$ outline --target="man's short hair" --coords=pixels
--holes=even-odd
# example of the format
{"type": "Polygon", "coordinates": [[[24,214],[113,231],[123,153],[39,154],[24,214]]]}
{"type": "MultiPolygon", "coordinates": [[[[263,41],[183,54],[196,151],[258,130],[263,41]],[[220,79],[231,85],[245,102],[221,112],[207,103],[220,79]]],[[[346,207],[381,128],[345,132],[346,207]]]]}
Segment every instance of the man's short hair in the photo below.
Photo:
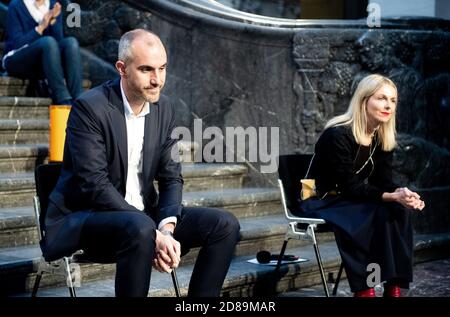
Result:
{"type": "Polygon", "coordinates": [[[133,40],[139,36],[144,32],[155,36],[155,37],[159,39],[159,37],[153,32],[148,30],[142,29],[136,29],[127,32],[123,34],[119,42],[118,55],[118,59],[122,61],[127,62],[131,61],[133,56],[132,55],[131,47],[133,40]]]}

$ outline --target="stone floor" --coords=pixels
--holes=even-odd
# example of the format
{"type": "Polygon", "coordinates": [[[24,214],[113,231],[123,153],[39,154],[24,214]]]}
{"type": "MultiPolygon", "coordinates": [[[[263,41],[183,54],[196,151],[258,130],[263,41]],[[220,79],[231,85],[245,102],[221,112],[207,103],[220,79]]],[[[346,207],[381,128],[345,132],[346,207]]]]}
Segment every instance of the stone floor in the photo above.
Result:
{"type": "MultiPolygon", "coordinates": [[[[403,290],[403,295],[411,297],[450,297],[450,258],[440,260],[418,264],[414,266],[414,278],[409,290],[403,290]]],[[[278,295],[281,297],[314,297],[323,296],[323,289],[321,285],[318,285],[313,287],[300,289],[298,291],[288,292],[278,295]]],[[[339,285],[337,296],[340,297],[345,297],[352,296],[347,280],[343,280],[339,285]]],[[[381,285],[375,288],[377,296],[382,296],[383,289],[381,285]]]]}

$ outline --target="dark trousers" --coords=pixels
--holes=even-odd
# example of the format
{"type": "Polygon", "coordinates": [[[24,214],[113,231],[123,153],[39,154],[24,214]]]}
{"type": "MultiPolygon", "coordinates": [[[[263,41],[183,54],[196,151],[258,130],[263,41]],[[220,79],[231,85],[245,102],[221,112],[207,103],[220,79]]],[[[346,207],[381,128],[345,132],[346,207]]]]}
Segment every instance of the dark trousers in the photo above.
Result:
{"type": "Polygon", "coordinates": [[[337,227],[335,230],[335,236],[345,268],[350,287],[353,292],[361,291],[370,288],[368,287],[367,278],[372,272],[368,270],[367,266],[371,263],[379,265],[380,271],[380,282],[386,281],[389,284],[397,285],[403,288],[408,288],[413,276],[412,268],[413,254],[413,235],[410,215],[412,211],[408,210],[396,203],[384,204],[377,209],[373,211],[372,232],[370,236],[370,249],[366,251],[362,249],[355,244],[354,240],[337,227]]]}
{"type": "MultiPolygon", "coordinates": [[[[80,248],[84,250],[86,257],[95,262],[109,263],[116,262],[116,271],[115,288],[116,296],[147,296],[149,288],[155,247],[156,228],[157,224],[146,214],[137,212],[121,211],[103,212],[93,212],[86,220],[81,232],[80,248]]],[[[201,247],[190,281],[188,295],[194,297],[219,296],[226,275],[230,264],[235,247],[239,239],[239,224],[235,216],[229,212],[217,209],[196,207],[192,208],[183,208],[181,218],[175,229],[174,238],[181,243],[182,256],[194,247],[201,247]]]]}
{"type": "Polygon", "coordinates": [[[82,70],[80,54],[78,42],[74,37],[67,37],[58,43],[52,36],[43,36],[26,47],[19,50],[5,60],[5,68],[9,75],[25,79],[47,79],[53,103],[60,104],[70,99],[78,97],[82,92],[82,70]]]}

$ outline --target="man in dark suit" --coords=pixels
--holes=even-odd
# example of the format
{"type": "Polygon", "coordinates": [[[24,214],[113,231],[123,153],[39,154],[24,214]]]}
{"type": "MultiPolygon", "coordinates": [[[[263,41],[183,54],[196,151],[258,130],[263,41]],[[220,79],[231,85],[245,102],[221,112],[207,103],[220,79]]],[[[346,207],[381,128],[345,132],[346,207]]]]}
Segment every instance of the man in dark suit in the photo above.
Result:
{"type": "Polygon", "coordinates": [[[50,260],[83,248],[87,257],[98,262],[116,262],[115,296],[147,296],[149,287],[152,265],[161,272],[170,272],[179,265],[181,254],[185,254],[191,247],[201,247],[189,284],[188,296],[219,296],[236,245],[239,239],[239,224],[234,215],[226,211],[209,208],[186,208],[181,205],[183,180],[181,174],[181,166],[172,156],[172,148],[178,142],[170,137],[174,128],[175,114],[173,105],[166,96],[160,94],[165,82],[167,59],[165,48],[157,35],[139,28],[122,35],[119,46],[119,56],[116,66],[121,78],[108,82],[85,93],[78,98],[71,111],[67,125],[65,150],[62,172],[55,189],[50,196],[50,202],[45,221],[46,237],[44,256],[50,260]],[[158,182],[159,193],[154,189],[153,180],[158,182]]]}

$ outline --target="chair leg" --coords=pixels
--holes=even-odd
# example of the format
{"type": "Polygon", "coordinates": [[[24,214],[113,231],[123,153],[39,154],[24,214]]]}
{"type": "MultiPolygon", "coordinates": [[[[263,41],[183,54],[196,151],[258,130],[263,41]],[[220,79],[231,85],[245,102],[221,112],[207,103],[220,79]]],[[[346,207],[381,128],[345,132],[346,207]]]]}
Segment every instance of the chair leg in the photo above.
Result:
{"type": "Polygon", "coordinates": [[[329,297],[329,292],[325,276],[322,262],[317,242],[314,243],[314,248],[318,264],[321,277],[326,297],[329,297]]]}
{"type": "Polygon", "coordinates": [[[283,243],[279,257],[277,263],[275,270],[275,272],[279,272],[278,271],[281,265],[281,262],[285,252],[287,244],[289,240],[290,239],[286,238],[285,239],[283,243]]]}
{"type": "Polygon", "coordinates": [[[344,267],[343,263],[341,261],[341,263],[338,273],[332,293],[333,296],[336,296],[338,287],[341,277],[344,267]]]}
{"type": "Polygon", "coordinates": [[[181,297],[181,295],[180,293],[178,281],[175,269],[173,269],[171,273],[173,283],[175,291],[176,297],[181,297]]]}
{"type": "Polygon", "coordinates": [[[37,293],[40,283],[43,273],[42,271],[41,271],[37,273],[35,281],[32,292],[31,297],[36,297],[37,293]]]}
{"type": "Polygon", "coordinates": [[[70,297],[77,297],[76,294],[75,289],[72,285],[72,287],[69,286],[69,289],[70,297]]]}
{"type": "Polygon", "coordinates": [[[73,283],[71,271],[68,258],[64,258],[64,261],[66,273],[66,281],[68,285],[70,296],[71,297],[76,297],[76,293],[75,290],[73,283]]]}

